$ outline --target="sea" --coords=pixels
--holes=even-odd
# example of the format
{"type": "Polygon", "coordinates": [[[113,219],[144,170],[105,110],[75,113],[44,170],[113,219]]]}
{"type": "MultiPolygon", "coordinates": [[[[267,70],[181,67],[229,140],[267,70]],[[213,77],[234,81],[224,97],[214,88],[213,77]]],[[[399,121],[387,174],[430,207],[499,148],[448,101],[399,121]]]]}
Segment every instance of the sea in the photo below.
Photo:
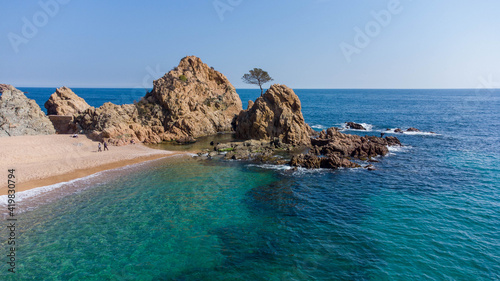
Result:
{"type": "MultiPolygon", "coordinates": [[[[479,88],[475,89],[297,89],[305,121],[317,131],[335,126],[350,134],[397,136],[405,146],[391,148],[387,156],[377,158],[374,172],[361,168],[333,170],[317,169],[311,170],[217,159],[201,160],[193,154],[161,159],[103,172],[84,178],[18,194],[18,208],[15,212],[15,273],[9,272],[10,249],[7,216],[3,216],[0,252],[0,280],[500,280],[500,89],[479,88]],[[348,130],[344,124],[350,121],[364,124],[366,131],[348,130]],[[417,127],[421,132],[394,133],[395,128],[417,127]]],[[[95,107],[109,101],[118,104],[135,102],[147,92],[142,89],[91,89],[77,88],[73,91],[95,107]]],[[[19,88],[42,107],[56,88],[19,88]]],[[[261,94],[259,89],[237,89],[245,109],[248,100],[254,100],[261,94]]],[[[3,196],[0,203],[5,215],[7,198],[3,196]]],[[[169,149],[168,145],[158,145],[158,149],[169,149]]]]}

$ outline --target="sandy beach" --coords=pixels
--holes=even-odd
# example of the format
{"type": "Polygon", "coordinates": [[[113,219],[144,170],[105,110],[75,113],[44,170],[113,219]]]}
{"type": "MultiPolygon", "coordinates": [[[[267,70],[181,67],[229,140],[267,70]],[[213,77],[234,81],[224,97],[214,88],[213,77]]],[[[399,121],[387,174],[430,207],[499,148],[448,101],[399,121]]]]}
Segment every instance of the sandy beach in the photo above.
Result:
{"type": "Polygon", "coordinates": [[[87,176],[102,171],[173,155],[184,153],[152,149],[140,144],[116,147],[110,145],[108,151],[98,152],[98,142],[93,141],[81,135],[77,138],[73,138],[69,135],[43,135],[39,136],[26,136],[4,137],[0,138],[0,195],[6,195],[8,189],[7,178],[9,169],[15,169],[16,192],[23,191],[42,186],[46,186],[87,176]]]}

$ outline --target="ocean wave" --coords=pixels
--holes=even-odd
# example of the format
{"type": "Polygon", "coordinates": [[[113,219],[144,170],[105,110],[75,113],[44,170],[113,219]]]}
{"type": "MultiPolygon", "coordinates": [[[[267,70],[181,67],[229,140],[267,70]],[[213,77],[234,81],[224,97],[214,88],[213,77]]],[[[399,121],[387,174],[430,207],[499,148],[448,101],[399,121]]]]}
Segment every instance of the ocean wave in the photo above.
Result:
{"type": "Polygon", "coordinates": [[[391,128],[393,129],[385,130],[378,130],[379,132],[392,134],[396,134],[415,135],[428,135],[435,136],[439,136],[442,134],[439,134],[432,132],[418,131],[420,132],[409,131],[403,130],[403,133],[397,132],[394,131],[398,128],[391,128]]]}

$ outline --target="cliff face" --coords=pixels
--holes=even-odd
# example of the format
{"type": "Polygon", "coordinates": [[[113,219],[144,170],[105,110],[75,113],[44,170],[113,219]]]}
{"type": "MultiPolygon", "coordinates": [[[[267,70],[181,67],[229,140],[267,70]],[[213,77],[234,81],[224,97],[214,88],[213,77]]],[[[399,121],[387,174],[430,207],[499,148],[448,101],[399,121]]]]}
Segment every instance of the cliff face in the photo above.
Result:
{"type": "Polygon", "coordinates": [[[78,96],[70,89],[66,87],[61,87],[56,90],[56,92],[51,95],[49,99],[44,105],[47,110],[48,115],[72,115],[77,114],[85,110],[90,107],[84,99],[78,96]]]}
{"type": "Polygon", "coordinates": [[[241,112],[236,119],[235,126],[236,137],[243,139],[262,139],[267,140],[277,138],[283,143],[295,145],[310,145],[310,134],[312,130],[305,122],[301,110],[301,104],[299,98],[291,89],[284,85],[275,84],[263,95],[256,100],[253,104],[249,103],[250,107],[246,110],[241,112]]]}
{"type": "Polygon", "coordinates": [[[154,89],[144,98],[150,103],[159,103],[165,110],[165,130],[173,135],[197,137],[231,130],[231,123],[236,115],[242,110],[242,103],[233,86],[223,74],[209,67],[198,58],[194,56],[189,56],[182,59],[177,67],[158,80],[154,81],[154,89]]]}
{"type": "Polygon", "coordinates": [[[50,121],[34,100],[28,99],[22,92],[10,85],[0,84],[0,90],[1,94],[0,99],[0,137],[5,136],[36,135],[55,134],[55,129],[50,121]]]}

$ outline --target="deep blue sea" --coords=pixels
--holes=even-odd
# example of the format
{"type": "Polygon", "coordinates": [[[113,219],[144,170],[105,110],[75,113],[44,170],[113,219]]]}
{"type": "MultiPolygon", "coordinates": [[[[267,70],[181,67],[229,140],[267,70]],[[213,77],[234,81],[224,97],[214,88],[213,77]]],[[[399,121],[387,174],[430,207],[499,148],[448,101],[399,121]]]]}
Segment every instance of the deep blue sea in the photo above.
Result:
{"type": "MultiPolygon", "coordinates": [[[[500,90],[325,90],[297,89],[306,122],[318,130],[333,126],[340,127],[347,121],[362,123],[370,130],[365,132],[345,130],[346,133],[378,135],[388,129],[416,127],[423,133],[397,134],[405,147],[391,150],[389,155],[378,159],[375,172],[362,169],[322,170],[293,170],[286,166],[256,165],[238,161],[201,161],[189,156],[163,159],[106,172],[52,187],[51,193],[23,199],[20,206],[28,210],[18,215],[17,254],[16,274],[7,273],[7,243],[2,244],[0,280],[500,280],[500,90]]],[[[144,95],[145,91],[133,89],[72,89],[92,106],[99,106],[105,102],[130,103],[144,95]]],[[[55,89],[43,88],[20,88],[42,106],[55,89]]],[[[260,90],[239,89],[243,106],[260,95],[260,90]]],[[[397,135],[388,130],[387,135],[397,135]]]]}

